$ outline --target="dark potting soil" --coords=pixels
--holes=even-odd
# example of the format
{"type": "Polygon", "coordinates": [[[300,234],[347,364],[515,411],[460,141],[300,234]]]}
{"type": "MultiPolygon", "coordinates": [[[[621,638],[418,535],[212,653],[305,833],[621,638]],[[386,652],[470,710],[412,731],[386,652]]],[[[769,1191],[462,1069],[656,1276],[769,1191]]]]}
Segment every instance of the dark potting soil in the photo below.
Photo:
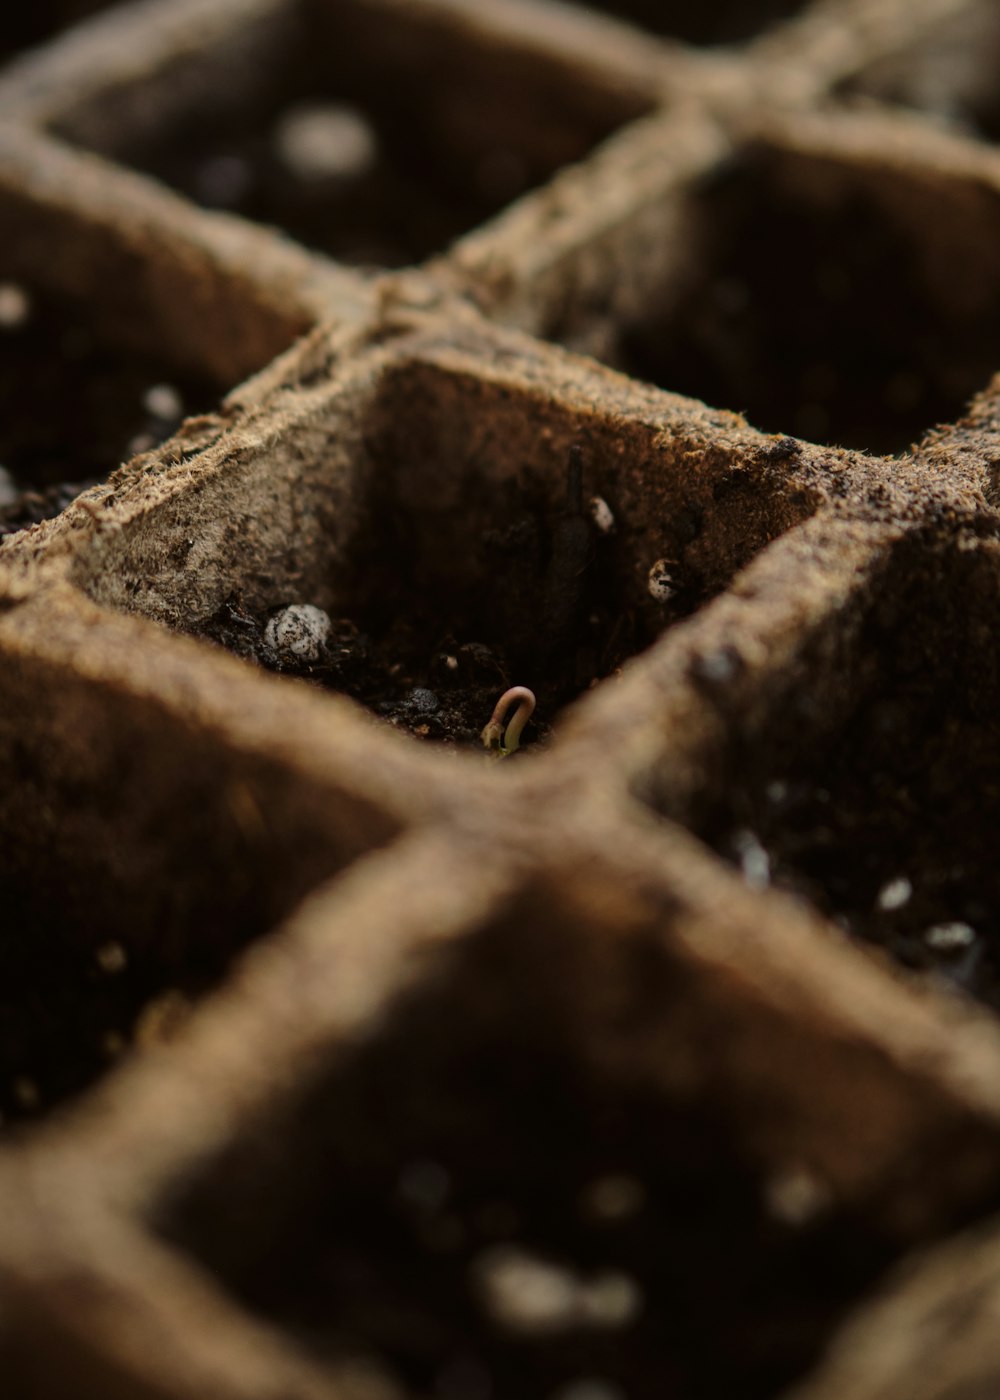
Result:
{"type": "MultiPolygon", "coordinates": [[[[869,1223],[832,1211],[806,1179],[766,1181],[743,1159],[705,1101],[682,1107],[593,1073],[560,1043],[559,995],[541,970],[525,979],[524,958],[495,946],[473,973],[491,988],[488,997],[460,980],[421,996],[280,1121],[278,1154],[254,1137],[191,1185],[161,1224],[166,1236],[216,1272],[241,1299],[322,1358],[374,1357],[407,1392],[451,1400],[765,1400],[813,1362],[832,1327],[893,1256],[893,1245],[869,1223]]],[[[507,926],[495,939],[517,942],[521,929],[507,926]]]]}
{"type": "Polygon", "coordinates": [[[666,626],[698,605],[695,597],[679,585],[662,604],[647,597],[637,606],[629,552],[582,497],[580,453],[570,453],[565,501],[556,506],[521,503],[520,513],[476,535],[467,544],[474,562],[426,557],[434,542],[413,543],[413,531],[398,530],[390,508],[376,513],[367,535],[367,554],[357,570],[359,605],[355,615],[321,619],[329,634],[308,656],[277,645],[272,630],[289,611],[313,608],[308,598],[290,599],[266,612],[252,610],[236,595],[191,632],[269,670],[304,679],[357,700],[390,724],[414,736],[454,745],[480,747],[481,733],[502,694],[513,685],[529,687],[538,705],[522,736],[522,748],[544,740],[559,709],[617,669],[666,626]]]}
{"type": "Polygon", "coordinates": [[[804,641],[799,654],[749,693],[741,688],[737,662],[724,682],[701,664],[692,672],[707,701],[726,713],[726,738],[710,758],[700,792],[673,791],[669,770],[654,780],[646,796],[657,813],[682,822],[740,870],[751,887],[784,890],[818,910],[853,938],[878,946],[918,976],[1000,1008],[1000,863],[995,852],[1000,799],[1000,657],[994,644],[1000,559],[993,542],[979,547],[930,530],[898,542],[850,604],[841,605],[804,641]]]}
{"type": "Polygon", "coordinates": [[[40,490],[29,487],[19,490],[12,494],[8,503],[0,507],[0,538],[55,517],[70,506],[80,494],[98,484],[98,478],[83,481],[57,483],[40,490]]]}
{"type": "Polygon", "coordinates": [[[13,881],[5,880],[3,892],[4,927],[11,933],[0,945],[0,1065],[0,1130],[19,1121],[39,1118],[98,1079],[133,1046],[167,1040],[186,1016],[188,1006],[221,975],[221,965],[214,965],[211,978],[204,969],[175,968],[166,975],[155,953],[141,953],[112,937],[96,947],[65,937],[63,928],[39,919],[31,891],[19,891],[13,881]]]}
{"type": "MultiPolygon", "coordinates": [[[[432,166],[415,168],[395,158],[380,144],[376,132],[356,109],[318,101],[287,111],[288,134],[283,133],[280,114],[271,125],[244,123],[217,131],[198,122],[175,132],[136,159],[137,165],[205,207],[224,210],[264,224],[275,225],[308,246],[354,265],[396,267],[420,261],[481,221],[505,202],[506,188],[499,202],[444,188],[432,166]],[[298,139],[303,146],[312,139],[307,123],[317,127],[317,143],[358,146],[356,155],[346,152],[344,172],[327,173],[321,163],[300,172],[282,148],[298,139]],[[324,122],[332,134],[325,137],[324,122]]],[[[510,194],[521,193],[516,182],[510,194]]],[[[306,148],[303,164],[311,158],[306,148]]]]}
{"type": "MultiPolygon", "coordinates": [[[[473,641],[458,642],[450,634],[429,644],[426,630],[402,622],[380,636],[363,632],[348,618],[331,619],[331,632],[315,661],[276,652],[264,639],[269,618],[281,614],[281,608],[268,614],[252,612],[233,598],[198,630],[197,634],[272,672],[302,679],[353,698],[393,726],[417,737],[468,747],[481,746],[480,734],[501,694],[513,683],[502,649],[473,641]]],[[[528,747],[547,736],[550,726],[536,710],[523,735],[522,745],[528,747]]]]}
{"type": "Polygon", "coordinates": [[[100,481],[123,462],[170,437],[186,415],[212,406],[218,398],[218,387],[194,376],[178,376],[165,360],[120,344],[93,322],[92,308],[20,283],[0,282],[0,515],[0,537],[60,513],[82,491],[100,481]]]}
{"type": "Polygon", "coordinates": [[[946,811],[914,840],[915,827],[928,819],[916,809],[914,790],[883,779],[874,795],[866,781],[825,783],[796,776],[774,779],[763,792],[733,791],[725,821],[711,827],[708,838],[720,853],[739,867],[752,887],[770,886],[796,895],[835,921],[848,934],[886,949],[905,967],[961,988],[1000,1010],[1000,907],[997,902],[990,834],[996,829],[984,810],[963,830],[968,838],[958,848],[953,831],[942,830],[955,815],[946,811]]]}
{"type": "Polygon", "coordinates": [[[924,268],[921,250],[875,194],[862,188],[833,205],[811,205],[801,192],[807,181],[777,178],[766,157],[757,155],[721,168],[703,191],[705,265],[668,309],[647,311],[624,335],[619,365],[630,374],[716,406],[739,411],[758,429],[890,455],[908,450],[931,426],[960,417],[970,397],[988,383],[1000,351],[995,308],[988,298],[942,299],[924,268]]]}
{"type": "Polygon", "coordinates": [[[623,1100],[599,1103],[563,1080],[557,1104],[547,1085],[507,1123],[515,1149],[490,1156],[474,1122],[465,1140],[398,1163],[396,1177],[381,1171],[333,1172],[324,1194],[268,1252],[267,1263],[237,1285],[247,1302],[286,1327],[320,1357],[371,1352],[413,1391],[447,1400],[664,1400],[705,1396],[769,1397],[813,1361],[832,1325],[891,1255],[887,1243],[842,1218],[803,1222],[769,1209],[760,1183],[736,1162],[722,1136],[674,1119],[665,1134],[663,1107],[623,1100]]]}
{"type": "MultiPolygon", "coordinates": [[[[930,605],[912,608],[912,617],[927,623],[927,637],[910,624],[892,622],[892,640],[882,646],[881,633],[873,633],[873,651],[883,668],[877,694],[867,694],[860,683],[854,712],[837,732],[811,732],[808,720],[796,723],[796,701],[789,700],[776,731],[739,743],[728,756],[725,781],[692,822],[703,839],[739,868],[750,886],[783,890],[806,901],[852,936],[889,952],[902,966],[972,995],[1000,1010],[1000,865],[996,857],[997,806],[1000,802],[1000,729],[994,716],[993,661],[989,654],[974,676],[975,635],[958,619],[947,639],[930,623],[930,605]]],[[[974,587],[965,577],[955,595],[967,604],[974,587]]]]}
{"type": "Polygon", "coordinates": [[[265,48],[252,26],[244,43],[233,34],[229,50],[178,67],[173,101],[131,94],[139,119],[128,129],[111,121],[89,123],[83,142],[164,182],[202,205],[280,228],[305,245],[347,263],[387,268],[421,262],[550,177],[558,167],[580,159],[619,125],[649,109],[643,97],[569,86],[563,72],[483,44],[482,38],[403,14],[387,34],[384,18],[356,6],[303,5],[280,17],[265,48]]]}

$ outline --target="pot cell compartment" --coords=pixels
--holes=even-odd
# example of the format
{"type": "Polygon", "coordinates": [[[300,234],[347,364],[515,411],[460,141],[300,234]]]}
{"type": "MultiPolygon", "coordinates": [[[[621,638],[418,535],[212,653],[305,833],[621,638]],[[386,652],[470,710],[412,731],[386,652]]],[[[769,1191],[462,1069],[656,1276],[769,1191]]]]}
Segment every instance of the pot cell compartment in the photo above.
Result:
{"type": "Polygon", "coordinates": [[[120,81],[66,113],[54,124],[58,134],[155,177],[202,205],[280,228],[305,245],[352,265],[396,267],[424,260],[587,151],[623,123],[650,109],[648,98],[596,80],[582,89],[561,60],[436,18],[361,3],[284,5],[260,25],[243,25],[194,53],[182,52],[166,61],[156,79],[131,86],[120,81]]]}

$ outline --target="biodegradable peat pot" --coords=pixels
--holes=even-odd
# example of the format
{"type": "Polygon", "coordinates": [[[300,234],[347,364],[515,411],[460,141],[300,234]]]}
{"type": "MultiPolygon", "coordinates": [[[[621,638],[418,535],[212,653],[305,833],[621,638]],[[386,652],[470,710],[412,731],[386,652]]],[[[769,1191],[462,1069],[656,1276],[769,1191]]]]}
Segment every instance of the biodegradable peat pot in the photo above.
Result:
{"type": "Polygon", "coordinates": [[[0,967],[0,1376],[15,1400],[230,1400],[778,1400],[933,1400],[1000,1389],[995,1310],[1000,1192],[1000,889],[991,847],[1000,797],[1000,668],[996,660],[1000,181],[988,84],[1000,39],[988,5],[950,1],[720,6],[700,29],[676,7],[605,6],[612,16],[534,1],[157,1],[101,13],[0,73],[0,443],[0,967]],[[538,702],[516,755],[488,762],[479,735],[507,687],[530,686],[538,702]],[[950,113],[952,129],[875,100],[950,113]]]}

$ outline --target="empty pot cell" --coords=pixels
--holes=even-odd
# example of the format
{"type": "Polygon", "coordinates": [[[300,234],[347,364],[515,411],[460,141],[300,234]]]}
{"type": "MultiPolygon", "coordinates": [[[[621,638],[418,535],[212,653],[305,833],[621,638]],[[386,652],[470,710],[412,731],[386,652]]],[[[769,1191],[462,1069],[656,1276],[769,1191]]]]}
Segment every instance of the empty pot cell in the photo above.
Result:
{"type": "Polygon", "coordinates": [[[0,947],[0,1114],[4,1123],[37,1117],[94,1082],[132,1048],[167,1042],[182,1026],[194,1002],[219,981],[239,949],[274,926],[309,889],[391,834],[391,821],[358,802],[300,782],[263,760],[239,760],[210,735],[107,696],[75,678],[40,672],[26,690],[16,684],[18,664],[5,658],[4,721],[0,735],[0,890],[4,932],[0,947]]]}
{"type": "MultiPolygon", "coordinates": [[[[722,587],[760,547],[812,511],[810,492],[796,487],[787,462],[770,461],[767,442],[722,450],[687,424],[672,438],[659,419],[583,413],[556,398],[414,360],[387,372],[367,412],[349,503],[340,498],[345,486],[302,482],[315,499],[315,519],[303,492],[295,505],[296,538],[275,541],[286,561],[268,570],[245,556],[226,561],[222,605],[193,625],[179,624],[269,668],[308,679],[351,696],[410,734],[475,746],[497,699],[508,686],[529,686],[539,701],[524,742],[543,737],[559,708],[618,667],[722,587]]],[[[182,581],[156,584],[156,605],[182,581]]],[[[317,441],[309,451],[329,456],[317,441]]]]}
{"type": "Polygon", "coordinates": [[[694,275],[656,307],[655,288],[649,300],[654,310],[624,328],[619,348],[620,364],[636,376],[745,414],[757,428],[889,455],[905,450],[931,426],[958,417],[966,401],[988,381],[1000,362],[1000,282],[993,253],[1000,228],[1000,200],[916,171],[784,152],[765,146],[746,151],[701,190],[690,238],[701,253],[694,275]]]}
{"type": "Polygon", "coordinates": [[[153,175],[200,203],[281,228],[302,242],[349,264],[396,266],[422,261],[547,177],[560,166],[583,157],[599,140],[651,105],[632,95],[582,83],[571,65],[533,53],[530,46],[479,34],[452,17],[358,2],[289,5],[267,25],[231,36],[229,42],[171,61],[161,73],[132,90],[121,87],[68,115],[59,125],[60,133],[153,175]]]}
{"type": "Polygon", "coordinates": [[[0,60],[20,50],[41,43],[64,28],[107,6],[112,0],[41,0],[29,6],[18,6],[5,15],[2,38],[0,38],[0,60]]]}
{"type": "Polygon", "coordinates": [[[677,815],[739,868],[751,885],[786,890],[811,903],[851,934],[889,950],[905,967],[930,971],[1000,1008],[1000,886],[994,836],[1000,808],[1000,671],[992,640],[1000,590],[1000,554],[994,544],[909,544],[898,546],[889,563],[847,610],[830,619],[828,632],[808,644],[787,677],[771,678],[766,695],[751,706],[761,716],[745,729],[736,719],[709,791],[677,815]]]}
{"type": "MultiPolygon", "coordinates": [[[[557,936],[561,911],[542,898],[519,902],[451,958],[427,965],[423,989],[397,1000],[357,1049],[340,1052],[296,1103],[288,1102],[235,1142],[155,1212],[160,1232],[216,1272],[244,1304],[278,1324],[321,1360],[373,1355],[414,1395],[530,1400],[770,1397],[811,1363],[843,1310],[893,1254],[878,1228],[839,1212],[812,1213],[807,1191],[768,1186],[706,1094],[684,1104],[620,1079],[578,1052],[580,1010],[595,994],[581,984],[575,930],[557,936]]],[[[665,1017],[684,995],[683,980],[662,965],[653,946],[622,952],[621,982],[647,1006],[656,995],[665,1017]]]]}
{"type": "Polygon", "coordinates": [[[222,387],[195,371],[178,372],[175,365],[152,352],[133,348],[104,323],[94,303],[70,299],[24,279],[0,281],[0,536],[58,513],[81,491],[103,479],[123,461],[153,446],[173,433],[185,415],[213,406],[222,387]]]}
{"type": "Polygon", "coordinates": [[[805,0],[726,0],[720,3],[701,7],[674,0],[658,3],[654,0],[599,0],[591,6],[667,37],[700,46],[724,45],[745,42],[805,8],[805,0]]]}

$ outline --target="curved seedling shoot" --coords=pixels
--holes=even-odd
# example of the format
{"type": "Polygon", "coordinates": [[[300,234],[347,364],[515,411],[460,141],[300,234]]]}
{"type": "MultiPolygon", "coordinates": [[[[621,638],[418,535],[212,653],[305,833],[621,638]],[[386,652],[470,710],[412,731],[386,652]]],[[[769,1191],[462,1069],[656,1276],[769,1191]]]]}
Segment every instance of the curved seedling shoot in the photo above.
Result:
{"type": "Polygon", "coordinates": [[[518,748],[521,734],[536,705],[536,697],[528,687],[514,686],[505,691],[498,700],[490,720],[481,732],[482,742],[492,758],[503,758],[514,752],[518,748]],[[504,729],[504,716],[516,701],[518,707],[504,729]]]}

